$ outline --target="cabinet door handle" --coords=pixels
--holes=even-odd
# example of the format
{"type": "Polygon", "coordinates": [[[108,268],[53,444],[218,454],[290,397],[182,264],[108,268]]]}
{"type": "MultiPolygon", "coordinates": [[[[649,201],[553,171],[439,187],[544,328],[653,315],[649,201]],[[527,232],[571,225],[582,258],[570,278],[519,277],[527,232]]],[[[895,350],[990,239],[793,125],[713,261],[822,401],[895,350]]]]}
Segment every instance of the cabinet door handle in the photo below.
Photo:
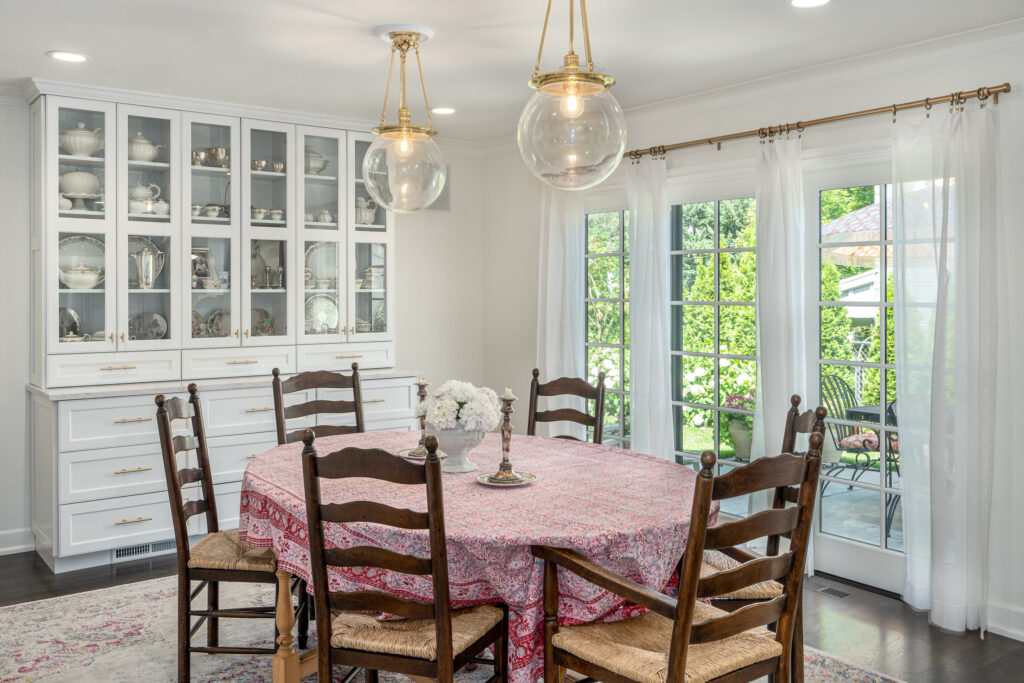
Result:
{"type": "Polygon", "coordinates": [[[126,335],[123,331],[120,335],[120,338],[123,343],[126,341],[126,335]]]}
{"type": "Polygon", "coordinates": [[[246,455],[246,459],[253,459],[257,458],[259,454],[251,454],[247,456],[246,455]]]}
{"type": "Polygon", "coordinates": [[[234,331],[234,336],[237,337],[239,336],[239,331],[240,330],[236,329],[234,331]]]}
{"type": "Polygon", "coordinates": [[[250,330],[246,329],[244,331],[244,335],[247,339],[249,336],[249,331],[250,330]]]}
{"type": "Polygon", "coordinates": [[[118,365],[116,366],[104,366],[99,369],[102,371],[124,370],[129,369],[135,369],[138,367],[134,365],[118,365]]]}
{"type": "Polygon", "coordinates": [[[383,398],[374,398],[372,399],[365,399],[361,402],[366,403],[378,403],[383,402],[386,400],[383,398]]]}
{"type": "Polygon", "coordinates": [[[233,361],[228,361],[227,365],[236,365],[253,364],[257,364],[260,360],[231,360],[233,361]]]}
{"type": "Polygon", "coordinates": [[[110,342],[114,342],[114,334],[112,331],[109,336],[110,342]]]}
{"type": "Polygon", "coordinates": [[[139,417],[137,418],[124,418],[115,420],[114,423],[117,424],[134,423],[151,421],[154,418],[144,417],[139,417]]]}
{"type": "Polygon", "coordinates": [[[127,468],[114,471],[114,475],[129,473],[148,471],[152,470],[152,467],[139,467],[135,468],[127,468]]]}
{"type": "Polygon", "coordinates": [[[254,408],[246,409],[245,412],[250,413],[272,411],[275,409],[272,407],[263,407],[261,408],[254,408]]]}
{"type": "Polygon", "coordinates": [[[115,523],[115,525],[122,525],[147,521],[154,519],[150,516],[146,516],[144,517],[139,517],[131,520],[127,519],[123,519],[115,523]]]}
{"type": "Polygon", "coordinates": [[[336,356],[336,359],[344,359],[361,358],[364,356],[361,354],[342,354],[336,356]]]}

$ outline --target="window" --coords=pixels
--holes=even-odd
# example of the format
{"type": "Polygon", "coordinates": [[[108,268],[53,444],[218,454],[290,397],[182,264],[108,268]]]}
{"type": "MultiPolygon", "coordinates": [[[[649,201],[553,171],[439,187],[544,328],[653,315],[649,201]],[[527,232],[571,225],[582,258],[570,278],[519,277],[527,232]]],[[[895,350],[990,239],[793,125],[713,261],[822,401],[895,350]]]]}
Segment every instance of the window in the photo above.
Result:
{"type": "MultiPolygon", "coordinates": [[[[753,197],[677,205],[672,207],[673,338],[672,343],[673,402],[676,458],[683,463],[696,463],[704,450],[713,450],[718,457],[720,474],[750,460],[757,371],[755,313],[756,261],[756,205],[753,197]]],[[[731,514],[746,515],[747,503],[741,498],[722,508],[731,514]]]]}
{"type": "Polygon", "coordinates": [[[824,190],[820,193],[819,250],[819,320],[820,338],[818,360],[821,403],[830,411],[822,467],[820,532],[902,552],[903,542],[901,512],[894,342],[892,244],[890,230],[892,189],[882,184],[824,190]]]}
{"type": "MultiPolygon", "coordinates": [[[[629,277],[627,213],[622,210],[588,214],[586,218],[587,231],[586,242],[586,358],[589,383],[596,383],[598,372],[604,370],[606,377],[606,389],[603,438],[604,443],[628,448],[630,444],[629,399],[629,277]]],[[[592,402],[588,410],[594,411],[592,402]]]]}

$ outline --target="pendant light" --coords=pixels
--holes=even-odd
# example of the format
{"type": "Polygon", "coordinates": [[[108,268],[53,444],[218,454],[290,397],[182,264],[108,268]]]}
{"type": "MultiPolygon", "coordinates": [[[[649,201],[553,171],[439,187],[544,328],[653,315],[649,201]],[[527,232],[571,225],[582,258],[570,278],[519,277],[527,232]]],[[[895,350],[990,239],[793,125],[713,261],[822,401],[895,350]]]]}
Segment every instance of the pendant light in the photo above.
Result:
{"type": "Polygon", "coordinates": [[[612,76],[595,71],[591,52],[585,0],[578,0],[584,37],[586,68],[581,68],[579,55],[574,52],[574,7],[576,0],[569,0],[569,52],[565,55],[562,70],[540,73],[540,63],[553,0],[548,0],[540,46],[534,72],[528,84],[536,91],[523,109],[517,128],[517,143],[526,166],[535,176],[556,189],[577,190],[592,187],[607,178],[618,166],[625,150],[626,138],[625,117],[619,104],[608,89],[616,82],[612,76]]]}
{"type": "Polygon", "coordinates": [[[435,201],[442,191],[446,177],[446,166],[440,149],[432,137],[438,132],[433,128],[419,53],[419,42],[429,39],[433,32],[423,27],[393,25],[378,27],[378,35],[392,43],[392,51],[383,106],[379,125],[372,130],[378,136],[367,150],[363,159],[362,174],[367,191],[375,202],[389,210],[400,213],[409,213],[425,209],[435,201]],[[410,50],[415,52],[423,93],[428,126],[413,124],[406,98],[406,72],[407,56],[410,50]],[[387,104],[396,51],[400,58],[400,73],[398,123],[386,123],[387,104]]]}

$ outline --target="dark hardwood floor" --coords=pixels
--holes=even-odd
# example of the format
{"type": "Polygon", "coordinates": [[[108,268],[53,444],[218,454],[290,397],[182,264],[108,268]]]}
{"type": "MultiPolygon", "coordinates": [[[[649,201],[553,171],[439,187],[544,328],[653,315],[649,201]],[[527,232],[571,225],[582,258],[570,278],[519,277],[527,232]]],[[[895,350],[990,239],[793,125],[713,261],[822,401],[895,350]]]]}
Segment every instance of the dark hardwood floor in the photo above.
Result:
{"type": "MultiPolygon", "coordinates": [[[[992,634],[981,640],[976,633],[954,634],[929,626],[926,615],[914,611],[897,599],[822,577],[813,577],[805,585],[805,640],[808,645],[864,667],[913,683],[943,683],[947,682],[998,683],[1024,680],[1024,643],[992,634]],[[845,595],[820,592],[830,588],[845,595]]],[[[67,573],[54,576],[34,552],[0,556],[0,575],[8,578],[0,584],[0,606],[4,606],[171,575],[175,573],[175,556],[171,555],[67,573]]]]}

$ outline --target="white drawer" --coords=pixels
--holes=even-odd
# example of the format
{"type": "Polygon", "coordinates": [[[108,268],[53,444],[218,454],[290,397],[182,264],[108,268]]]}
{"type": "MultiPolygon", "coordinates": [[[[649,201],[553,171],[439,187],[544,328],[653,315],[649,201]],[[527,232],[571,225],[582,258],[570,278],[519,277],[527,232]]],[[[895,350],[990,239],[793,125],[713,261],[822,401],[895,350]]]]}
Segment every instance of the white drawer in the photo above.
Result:
{"type": "MultiPolygon", "coordinates": [[[[240,501],[241,481],[215,485],[214,489],[217,511],[218,526],[221,531],[238,528],[240,513],[240,501]]],[[[189,534],[205,534],[207,530],[206,515],[202,514],[189,518],[189,534]]]]}
{"type": "MultiPolygon", "coordinates": [[[[164,492],[60,505],[59,510],[59,542],[58,553],[61,557],[174,538],[173,525],[168,495],[164,492]]],[[[188,491],[186,501],[197,498],[195,491],[188,491]]]]}
{"type": "MultiPolygon", "coordinates": [[[[409,378],[388,378],[384,379],[369,379],[361,382],[364,419],[367,424],[376,421],[407,418],[413,415],[414,402],[418,400],[415,387],[409,378]]],[[[352,400],[352,391],[347,389],[317,389],[317,398],[327,400],[352,400]]],[[[354,424],[354,417],[350,413],[341,415],[317,415],[317,424],[340,425],[354,424]]]]}
{"type": "Polygon", "coordinates": [[[165,381],[178,380],[181,376],[181,353],[177,351],[151,351],[143,352],[101,353],[93,354],[47,355],[47,383],[49,387],[63,387],[165,381]]]}
{"type": "Polygon", "coordinates": [[[224,483],[241,481],[246,467],[252,458],[278,445],[277,441],[276,432],[263,432],[263,433],[216,437],[207,439],[211,463],[212,475],[215,486],[224,483]]]}
{"type": "MultiPolygon", "coordinates": [[[[161,491],[166,491],[166,478],[159,444],[140,445],[61,453],[59,457],[59,503],[63,504],[161,491]]],[[[179,467],[187,466],[184,455],[179,455],[179,467]]]]}
{"type": "MultiPolygon", "coordinates": [[[[271,378],[269,376],[265,388],[231,390],[210,392],[203,400],[204,421],[207,437],[264,432],[276,432],[276,422],[271,378]]],[[[302,403],[313,399],[314,390],[285,395],[285,405],[302,403]]],[[[312,416],[289,420],[288,425],[290,430],[312,426],[314,422],[312,416]]]]}
{"type": "Polygon", "coordinates": [[[394,430],[411,431],[419,431],[419,424],[417,418],[403,418],[398,419],[370,422],[366,424],[366,431],[390,431],[394,430]]]}
{"type": "Polygon", "coordinates": [[[303,345],[298,348],[298,361],[297,372],[321,370],[342,371],[350,370],[352,362],[357,362],[362,369],[394,367],[394,342],[377,343],[361,343],[326,345],[303,345]]]}
{"type": "Polygon", "coordinates": [[[182,351],[182,377],[189,381],[197,379],[242,376],[266,375],[269,387],[272,370],[276,367],[286,374],[294,373],[296,365],[296,352],[294,346],[268,347],[242,347],[222,349],[195,349],[182,351]]]}
{"type": "Polygon", "coordinates": [[[150,444],[158,444],[158,435],[155,417],[156,409],[153,395],[145,394],[122,397],[60,401],[58,411],[58,443],[60,452],[90,449],[105,449],[122,446],[150,444]]]}

